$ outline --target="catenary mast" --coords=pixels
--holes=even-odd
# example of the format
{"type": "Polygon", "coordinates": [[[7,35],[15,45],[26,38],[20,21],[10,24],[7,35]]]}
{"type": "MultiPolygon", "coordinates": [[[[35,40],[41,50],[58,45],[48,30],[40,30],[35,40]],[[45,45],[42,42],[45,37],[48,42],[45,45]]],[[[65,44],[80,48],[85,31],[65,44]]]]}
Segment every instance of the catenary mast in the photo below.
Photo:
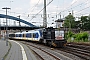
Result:
{"type": "Polygon", "coordinates": [[[44,0],[44,6],[43,17],[43,27],[47,27],[47,19],[46,8],[46,0],[44,0]]]}

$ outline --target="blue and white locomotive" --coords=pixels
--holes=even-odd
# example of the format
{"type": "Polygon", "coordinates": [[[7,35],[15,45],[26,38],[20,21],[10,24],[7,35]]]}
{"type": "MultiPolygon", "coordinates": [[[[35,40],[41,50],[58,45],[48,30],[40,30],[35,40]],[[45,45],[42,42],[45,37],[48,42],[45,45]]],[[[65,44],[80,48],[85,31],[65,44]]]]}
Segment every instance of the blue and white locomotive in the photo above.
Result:
{"type": "Polygon", "coordinates": [[[48,45],[56,47],[62,47],[66,45],[66,40],[64,38],[64,31],[60,31],[53,29],[55,28],[48,27],[50,28],[38,29],[32,30],[20,32],[14,33],[9,34],[9,38],[12,39],[26,40],[30,41],[34,41],[46,44],[47,45],[48,45]]]}

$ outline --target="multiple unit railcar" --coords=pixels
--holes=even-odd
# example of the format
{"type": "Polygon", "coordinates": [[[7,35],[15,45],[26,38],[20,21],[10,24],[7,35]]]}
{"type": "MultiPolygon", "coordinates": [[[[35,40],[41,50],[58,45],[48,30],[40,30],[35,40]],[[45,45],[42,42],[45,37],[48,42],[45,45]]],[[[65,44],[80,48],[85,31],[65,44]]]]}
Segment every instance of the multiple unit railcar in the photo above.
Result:
{"type": "Polygon", "coordinates": [[[46,44],[47,45],[53,46],[56,47],[62,47],[66,45],[66,40],[64,38],[64,31],[63,30],[61,31],[55,30],[54,28],[50,27],[49,28],[39,29],[38,29],[27,31],[20,32],[9,34],[9,38],[12,39],[26,40],[34,41],[46,44]]]}
{"type": "Polygon", "coordinates": [[[41,29],[36,29],[38,30],[33,30],[21,32],[13,33],[9,34],[9,38],[12,39],[17,39],[28,40],[35,41],[39,41],[42,36],[41,32],[42,34],[41,30],[42,31],[41,29]]]}

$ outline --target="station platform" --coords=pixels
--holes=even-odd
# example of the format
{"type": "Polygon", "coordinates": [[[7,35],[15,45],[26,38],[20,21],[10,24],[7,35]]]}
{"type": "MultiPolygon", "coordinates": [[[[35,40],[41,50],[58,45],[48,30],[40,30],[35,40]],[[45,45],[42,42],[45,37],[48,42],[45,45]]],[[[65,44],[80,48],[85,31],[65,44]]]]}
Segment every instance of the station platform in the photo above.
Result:
{"type": "Polygon", "coordinates": [[[8,40],[8,46],[6,45],[6,41],[1,39],[0,40],[0,60],[37,60],[37,58],[33,52],[25,45],[19,42],[12,40],[8,40]]]}

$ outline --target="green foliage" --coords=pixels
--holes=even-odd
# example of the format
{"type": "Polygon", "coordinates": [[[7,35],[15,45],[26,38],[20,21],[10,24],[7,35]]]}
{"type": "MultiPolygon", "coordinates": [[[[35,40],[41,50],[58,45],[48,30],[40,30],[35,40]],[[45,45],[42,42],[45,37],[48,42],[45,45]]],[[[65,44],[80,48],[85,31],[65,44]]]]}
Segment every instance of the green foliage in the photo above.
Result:
{"type": "Polygon", "coordinates": [[[89,36],[87,32],[83,32],[81,33],[76,34],[73,36],[75,39],[76,40],[79,42],[80,41],[85,41],[83,42],[88,41],[88,36],[89,36]]]}
{"type": "Polygon", "coordinates": [[[90,30],[90,16],[81,16],[80,27],[82,30],[90,30]]]}
{"type": "Polygon", "coordinates": [[[65,20],[63,26],[69,28],[70,27],[71,28],[75,27],[75,17],[73,15],[69,14],[69,15],[65,17],[65,20]]]}
{"type": "Polygon", "coordinates": [[[82,16],[78,18],[81,19],[77,22],[75,21],[75,17],[71,14],[70,14],[66,16],[64,22],[63,26],[69,28],[80,28],[82,30],[90,30],[90,15],[88,16],[82,16]]]}
{"type": "Polygon", "coordinates": [[[73,36],[75,34],[73,32],[69,31],[67,36],[68,38],[73,36]]]}
{"type": "Polygon", "coordinates": [[[65,39],[67,40],[68,39],[67,35],[69,34],[67,33],[65,33],[65,39]]]}
{"type": "Polygon", "coordinates": [[[65,39],[69,40],[67,39],[70,38],[74,35],[74,33],[70,31],[67,33],[65,33],[65,39]]]}
{"type": "Polygon", "coordinates": [[[82,40],[82,33],[77,33],[79,34],[75,34],[74,37],[76,40],[82,40]]]}
{"type": "Polygon", "coordinates": [[[83,32],[75,34],[73,32],[69,32],[65,34],[65,38],[70,41],[68,42],[71,42],[71,38],[72,36],[74,39],[72,42],[88,42],[88,38],[89,34],[87,32],[83,32]]]}

